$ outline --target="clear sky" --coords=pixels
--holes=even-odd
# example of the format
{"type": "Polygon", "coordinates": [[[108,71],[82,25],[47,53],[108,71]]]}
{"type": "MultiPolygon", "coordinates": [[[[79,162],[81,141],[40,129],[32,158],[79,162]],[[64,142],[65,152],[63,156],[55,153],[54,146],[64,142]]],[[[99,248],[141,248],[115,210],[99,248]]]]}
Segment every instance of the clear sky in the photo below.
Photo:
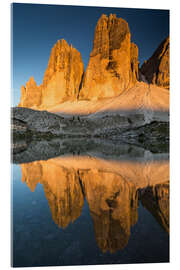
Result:
{"type": "Polygon", "coordinates": [[[129,25],[131,33],[131,40],[137,44],[139,49],[139,57],[140,65],[151,56],[162,40],[169,35],[169,10],[163,10],[141,9],[117,8],[97,7],[66,6],[62,5],[23,4],[14,3],[11,8],[12,22],[12,79],[12,105],[17,106],[20,100],[20,92],[21,86],[26,84],[26,83],[32,75],[39,86],[42,82],[44,73],[48,63],[51,49],[58,39],[64,39],[80,52],[86,69],[93,44],[94,30],[98,20],[102,14],[116,13],[117,17],[121,17],[127,21],[129,25]]]}

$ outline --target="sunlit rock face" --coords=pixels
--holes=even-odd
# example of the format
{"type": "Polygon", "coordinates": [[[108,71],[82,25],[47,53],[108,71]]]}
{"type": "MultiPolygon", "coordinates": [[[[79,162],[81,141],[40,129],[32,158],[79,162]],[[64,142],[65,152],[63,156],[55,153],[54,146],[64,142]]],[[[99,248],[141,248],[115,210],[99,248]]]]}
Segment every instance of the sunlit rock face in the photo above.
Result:
{"type": "Polygon", "coordinates": [[[40,106],[42,98],[42,90],[41,86],[37,86],[37,85],[33,77],[31,77],[27,83],[26,84],[26,85],[21,87],[21,97],[20,102],[18,106],[21,107],[29,107],[31,108],[40,106]]]}
{"type": "Polygon", "coordinates": [[[66,100],[73,100],[77,99],[80,85],[84,69],[83,64],[80,53],[74,48],[69,46],[65,40],[58,41],[52,49],[47,69],[44,76],[43,83],[43,91],[42,102],[41,107],[47,107],[58,104],[66,100]]]}
{"type": "Polygon", "coordinates": [[[96,240],[99,247],[104,253],[108,251],[112,253],[118,250],[123,249],[127,245],[130,235],[130,230],[131,226],[135,225],[137,221],[138,215],[137,211],[138,203],[138,199],[136,187],[132,184],[125,181],[122,176],[113,173],[107,172],[90,170],[90,171],[80,173],[85,193],[86,198],[90,209],[90,214],[93,220],[96,240]]]}
{"type": "Polygon", "coordinates": [[[137,80],[138,74],[138,49],[136,45],[131,43],[131,35],[128,24],[126,21],[121,18],[116,18],[115,14],[108,17],[103,14],[96,25],[94,37],[93,48],[85,75],[83,81],[83,86],[80,92],[80,99],[98,99],[108,97],[113,97],[119,95],[123,90],[128,88],[134,84],[137,80]]]}
{"type": "Polygon", "coordinates": [[[119,104],[118,109],[133,109],[150,107],[154,109],[154,104],[158,103],[157,111],[161,110],[162,105],[169,108],[169,97],[164,88],[169,89],[169,37],[163,41],[151,57],[142,66],[139,74],[138,48],[137,45],[131,42],[131,33],[127,22],[121,18],[117,18],[115,14],[108,17],[103,14],[98,21],[95,29],[93,47],[85,74],[84,68],[80,52],[71,46],[63,39],[57,42],[52,49],[47,68],[45,72],[42,84],[38,87],[32,76],[21,90],[21,99],[18,107],[26,107],[41,110],[48,110],[54,112],[78,113],[89,114],[107,106],[102,102],[109,101],[108,98],[114,99],[114,102],[109,102],[112,106],[110,109],[114,111],[115,102],[119,104]],[[150,98],[149,91],[154,89],[157,93],[154,99],[150,98]],[[145,82],[138,83],[139,77],[145,82]],[[148,83],[154,84],[150,89],[148,83]],[[82,101],[87,102],[83,105],[82,101]],[[138,106],[139,102],[141,106],[138,106]]]}
{"type": "Polygon", "coordinates": [[[163,228],[168,232],[169,232],[169,182],[166,182],[166,183],[148,187],[143,192],[141,199],[143,206],[149,210],[163,228]]]}
{"type": "Polygon", "coordinates": [[[146,79],[149,83],[156,84],[161,87],[169,89],[170,85],[170,81],[169,58],[169,46],[170,48],[169,41],[169,37],[167,37],[159,46],[153,54],[148,60],[144,62],[141,68],[141,73],[145,75],[146,79]]]}
{"type": "Polygon", "coordinates": [[[83,64],[80,53],[74,48],[69,46],[65,40],[58,41],[52,48],[47,69],[46,69],[42,85],[37,86],[33,78],[30,78],[29,82],[27,82],[26,87],[22,86],[21,93],[21,99],[19,107],[40,108],[45,109],[60,103],[68,99],[73,100],[77,99],[84,69],[83,64]]]}

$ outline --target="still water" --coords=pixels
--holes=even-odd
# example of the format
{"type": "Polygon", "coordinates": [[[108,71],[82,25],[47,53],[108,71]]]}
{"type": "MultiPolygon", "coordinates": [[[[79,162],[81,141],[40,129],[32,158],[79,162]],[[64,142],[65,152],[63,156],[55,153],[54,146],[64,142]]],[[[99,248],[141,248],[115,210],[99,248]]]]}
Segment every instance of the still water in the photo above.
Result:
{"type": "MultiPolygon", "coordinates": [[[[53,156],[51,151],[51,158],[40,158],[40,148],[36,147],[39,159],[33,160],[31,153],[33,146],[24,152],[16,153],[12,167],[12,265],[16,267],[35,266],[85,265],[92,264],[97,264],[165,262],[169,262],[169,163],[168,154],[153,154],[148,151],[127,146],[116,146],[116,153],[113,152],[113,146],[109,148],[108,156],[104,146],[101,150],[77,154],[71,151],[65,154],[53,156]]],[[[32,156],[36,157],[35,151],[32,156]]]]}

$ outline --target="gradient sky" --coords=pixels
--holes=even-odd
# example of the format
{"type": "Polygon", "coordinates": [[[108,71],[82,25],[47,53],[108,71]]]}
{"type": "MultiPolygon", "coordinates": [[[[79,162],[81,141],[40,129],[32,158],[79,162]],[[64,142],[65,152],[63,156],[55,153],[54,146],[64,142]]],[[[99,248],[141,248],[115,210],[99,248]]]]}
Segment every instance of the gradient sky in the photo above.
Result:
{"type": "Polygon", "coordinates": [[[139,49],[139,57],[140,65],[151,56],[162,40],[169,35],[169,10],[163,10],[141,9],[117,8],[97,7],[89,7],[57,5],[27,4],[14,3],[11,7],[12,21],[12,71],[12,105],[17,106],[20,100],[20,92],[21,86],[26,84],[26,83],[32,75],[39,86],[42,82],[44,73],[48,63],[51,49],[58,39],[64,39],[80,52],[86,69],[93,44],[94,30],[97,22],[102,14],[116,13],[117,17],[121,17],[127,21],[129,25],[131,33],[131,40],[137,44],[139,49]]]}

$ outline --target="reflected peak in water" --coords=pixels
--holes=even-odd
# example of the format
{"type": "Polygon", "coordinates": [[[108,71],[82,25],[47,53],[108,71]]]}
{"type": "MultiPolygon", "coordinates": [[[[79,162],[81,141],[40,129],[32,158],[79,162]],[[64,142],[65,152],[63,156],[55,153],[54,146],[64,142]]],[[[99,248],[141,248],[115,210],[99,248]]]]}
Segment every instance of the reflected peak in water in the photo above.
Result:
{"type": "Polygon", "coordinates": [[[161,226],[169,233],[169,182],[164,182],[166,183],[155,185],[156,186],[151,186],[142,191],[141,198],[142,205],[149,211],[151,212],[161,226]]]}
{"type": "Polygon", "coordinates": [[[35,190],[37,183],[42,184],[52,215],[54,221],[60,228],[65,228],[76,220],[80,216],[84,202],[84,196],[87,201],[91,217],[93,222],[96,241],[100,249],[104,252],[110,251],[111,253],[125,248],[129,241],[131,229],[136,223],[138,219],[138,203],[140,199],[146,209],[151,212],[164,229],[168,232],[169,224],[169,188],[169,161],[163,160],[144,162],[139,162],[110,160],[106,160],[89,156],[65,156],[47,160],[36,161],[31,163],[21,164],[22,176],[22,181],[25,182],[32,192],[35,190]]]}
{"type": "Polygon", "coordinates": [[[45,195],[48,201],[51,211],[54,222],[60,227],[65,228],[70,222],[74,222],[80,215],[84,203],[84,199],[79,181],[79,177],[77,171],[73,170],[69,170],[53,162],[53,159],[48,161],[38,161],[31,163],[21,164],[22,176],[22,181],[25,182],[32,192],[34,191],[38,183],[42,184],[44,189],[45,195]]]}

